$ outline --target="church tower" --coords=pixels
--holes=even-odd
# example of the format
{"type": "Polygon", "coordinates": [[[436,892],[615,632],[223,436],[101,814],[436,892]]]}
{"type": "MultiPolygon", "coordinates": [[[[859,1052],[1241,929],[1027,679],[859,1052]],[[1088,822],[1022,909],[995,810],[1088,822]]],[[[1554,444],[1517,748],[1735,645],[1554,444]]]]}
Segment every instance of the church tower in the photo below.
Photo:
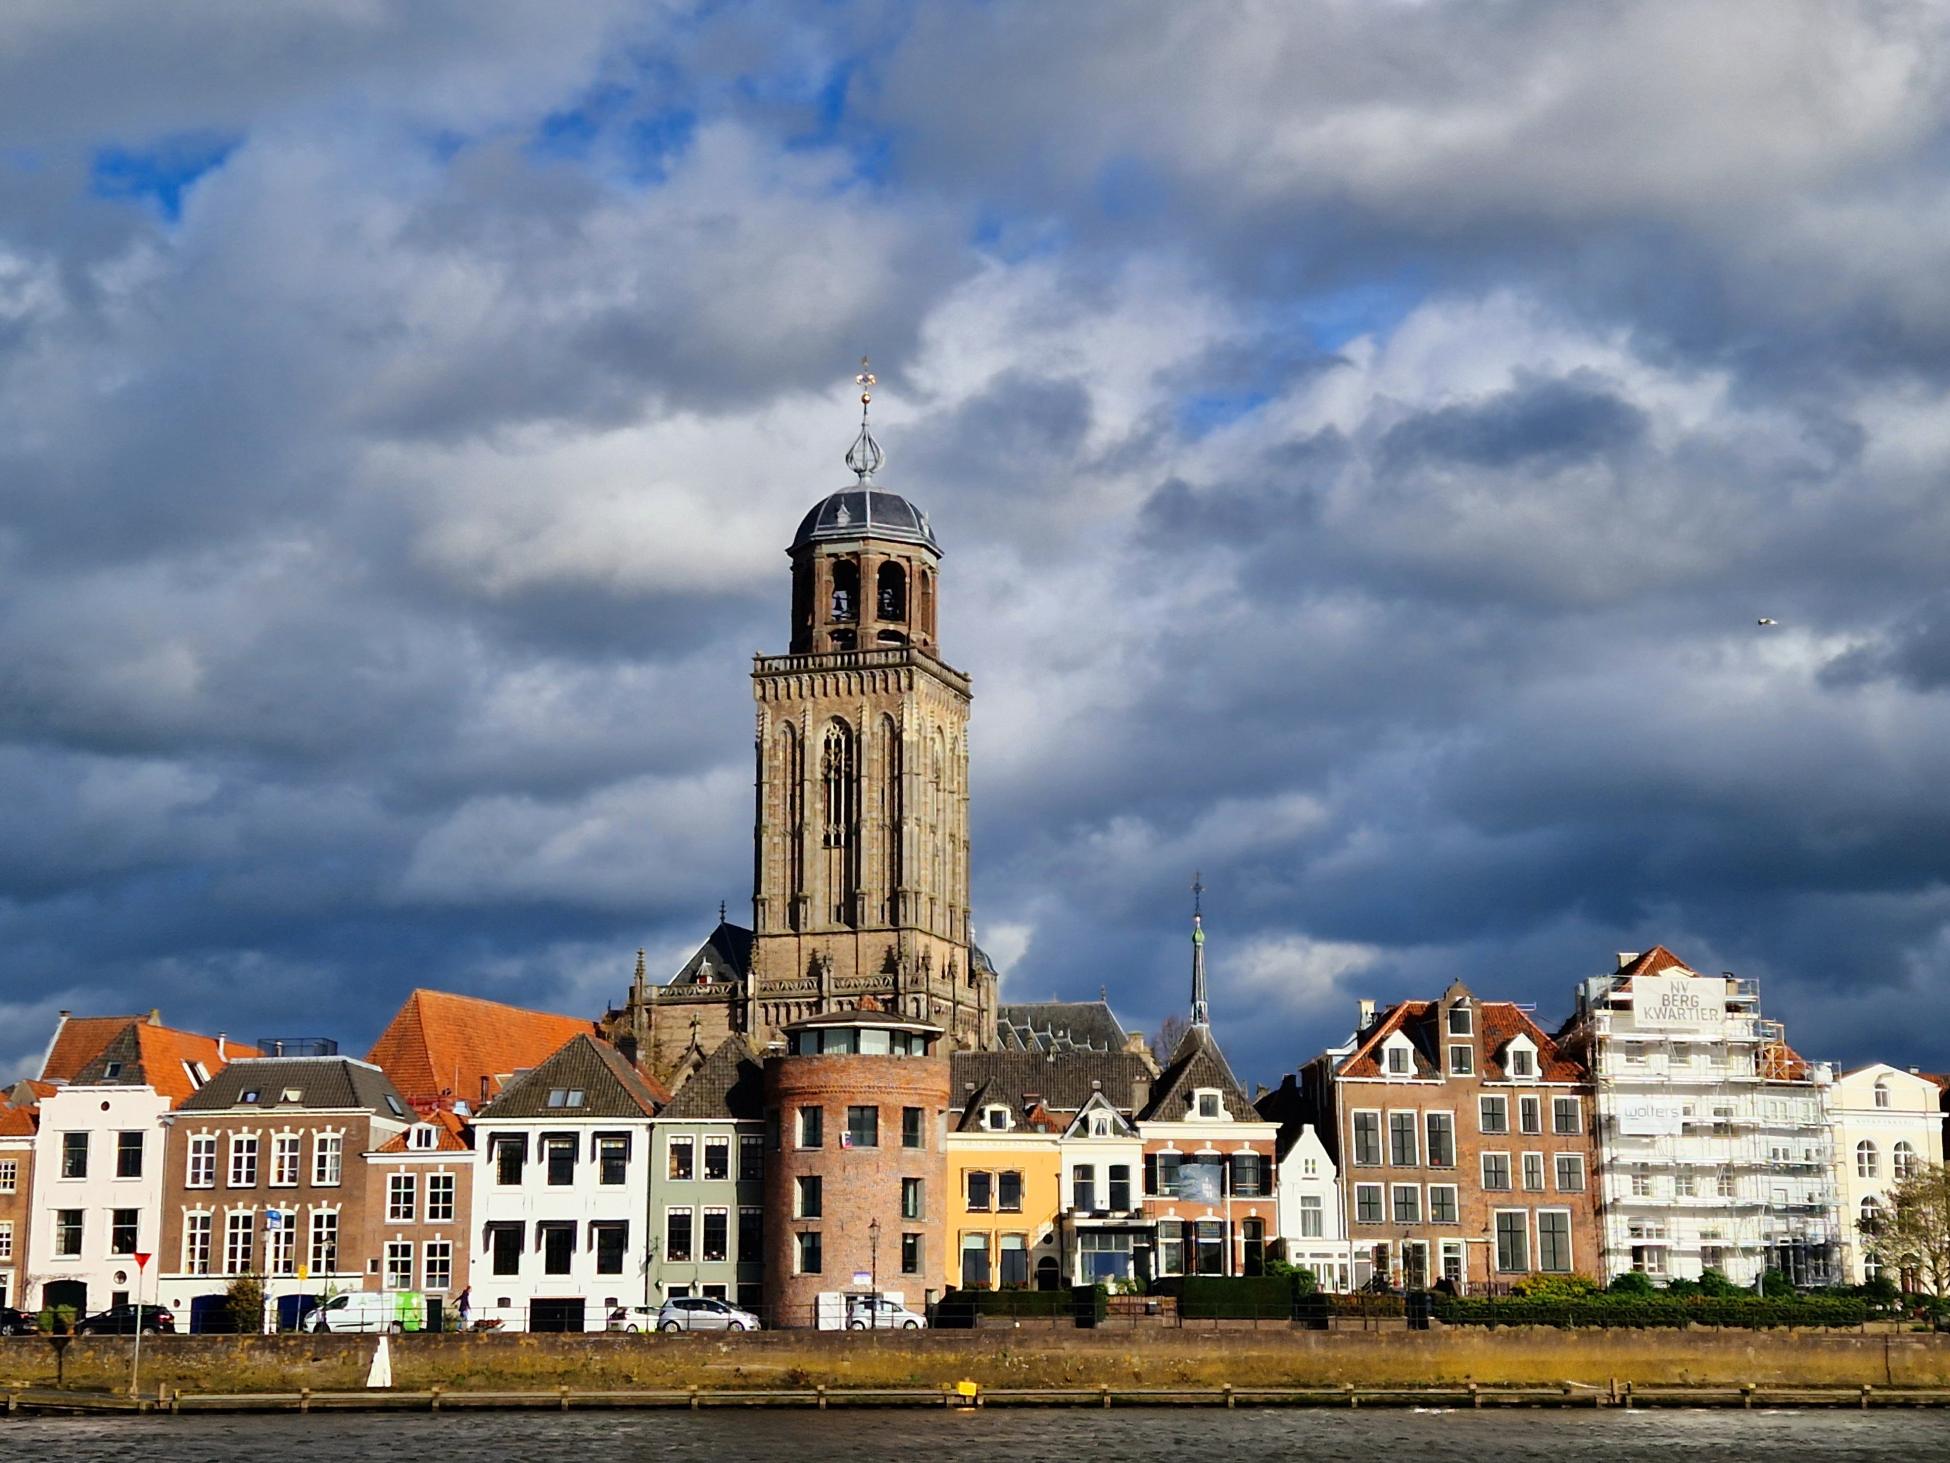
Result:
{"type": "Polygon", "coordinates": [[[995,1043],[996,977],[972,942],[969,901],[968,754],[969,678],[944,661],[935,634],[941,551],[925,513],[873,481],[885,458],[866,421],[874,378],[862,361],[861,429],[846,459],[857,480],[811,507],[791,543],[791,632],[787,654],[755,656],[756,800],[752,944],[743,1028],[757,1034],[871,995],[894,1010],[942,1025],[959,1047],[986,1047],[995,1043]]]}

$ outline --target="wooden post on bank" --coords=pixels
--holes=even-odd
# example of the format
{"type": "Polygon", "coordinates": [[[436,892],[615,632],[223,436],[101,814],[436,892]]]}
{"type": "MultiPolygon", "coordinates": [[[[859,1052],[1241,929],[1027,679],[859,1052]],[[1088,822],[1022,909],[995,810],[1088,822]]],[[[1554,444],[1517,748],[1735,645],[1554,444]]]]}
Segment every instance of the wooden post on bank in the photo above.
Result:
{"type": "Polygon", "coordinates": [[[1873,1388],[1867,1384],[1863,1384],[1860,1389],[1860,1407],[1863,1411],[1870,1407],[1870,1395],[1873,1388]]]}

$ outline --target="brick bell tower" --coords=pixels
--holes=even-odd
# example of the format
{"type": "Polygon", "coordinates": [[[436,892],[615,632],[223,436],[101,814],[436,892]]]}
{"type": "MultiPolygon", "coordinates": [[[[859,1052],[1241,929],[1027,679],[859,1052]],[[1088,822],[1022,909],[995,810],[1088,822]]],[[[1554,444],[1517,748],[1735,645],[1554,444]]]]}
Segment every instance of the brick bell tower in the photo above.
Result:
{"type": "Polygon", "coordinates": [[[755,657],[756,807],[752,961],[744,1029],[758,1034],[874,996],[891,1010],[944,1027],[953,1046],[984,1049],[995,1044],[996,976],[972,941],[969,900],[968,757],[969,678],[942,660],[935,633],[941,552],[925,513],[873,481],[885,458],[866,421],[875,378],[862,360],[860,431],[845,460],[858,481],[818,502],[801,521],[791,547],[791,636],[788,654],[755,657]]]}

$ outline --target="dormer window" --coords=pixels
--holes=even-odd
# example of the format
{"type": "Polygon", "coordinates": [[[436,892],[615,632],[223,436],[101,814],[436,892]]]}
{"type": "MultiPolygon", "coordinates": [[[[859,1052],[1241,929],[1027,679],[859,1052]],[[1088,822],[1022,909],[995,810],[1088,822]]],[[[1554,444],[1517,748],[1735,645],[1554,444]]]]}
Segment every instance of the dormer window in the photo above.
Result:
{"type": "Polygon", "coordinates": [[[299,1103],[303,1097],[302,1089],[294,1087],[288,1087],[282,1090],[280,1101],[286,1103],[299,1103]]]}
{"type": "Polygon", "coordinates": [[[1513,1080],[1535,1080],[1538,1074],[1538,1060],[1536,1046],[1527,1036],[1519,1035],[1512,1040],[1504,1055],[1504,1066],[1507,1076],[1513,1080]]]}
{"type": "Polygon", "coordinates": [[[1453,1037],[1466,1037],[1473,1034],[1473,1025],[1471,1009],[1466,1005],[1460,1003],[1449,1008],[1447,1020],[1448,1034],[1453,1037]]]}
{"type": "Polygon", "coordinates": [[[199,1089],[208,1082],[208,1071],[201,1062],[185,1060],[182,1064],[193,1089],[199,1089]]]}
{"type": "Polygon", "coordinates": [[[119,1061],[110,1061],[105,1064],[104,1071],[105,1078],[111,1080],[120,1076],[124,1065],[119,1061]]]}
{"type": "Polygon", "coordinates": [[[1473,1049],[1470,1045],[1458,1043],[1449,1045],[1449,1070],[1454,1075],[1465,1076],[1472,1075],[1474,1070],[1473,1057],[1473,1049]]]}
{"type": "Polygon", "coordinates": [[[1389,1077],[1413,1077],[1416,1071],[1413,1048],[1408,1039],[1397,1031],[1390,1036],[1384,1045],[1382,1053],[1383,1072],[1389,1077]]]}
{"type": "Polygon", "coordinates": [[[391,1093],[385,1094],[385,1099],[388,1109],[396,1118],[405,1118],[405,1110],[399,1098],[391,1093]]]}
{"type": "Polygon", "coordinates": [[[990,1131],[1008,1131],[1012,1124],[1010,1109],[1003,1105],[991,1105],[984,1108],[983,1126],[990,1131]]]}
{"type": "Polygon", "coordinates": [[[547,1106],[552,1109],[572,1109],[584,1107],[585,1093],[583,1089],[564,1088],[550,1089],[547,1100],[547,1106]]]}
{"type": "Polygon", "coordinates": [[[1105,1137],[1109,1135],[1110,1127],[1108,1115],[1098,1114],[1093,1116],[1091,1123],[1091,1131],[1093,1137],[1105,1137]]]}
{"type": "Polygon", "coordinates": [[[1226,1116],[1219,1091],[1215,1089],[1198,1089],[1194,1094],[1193,1111],[1199,1119],[1221,1119],[1226,1116]]]}
{"type": "Polygon", "coordinates": [[[418,1149],[432,1149],[436,1147],[437,1137],[434,1127],[428,1125],[418,1125],[411,1130],[411,1147],[418,1149]]]}
{"type": "Polygon", "coordinates": [[[249,1104],[257,1104],[261,1094],[259,1089],[246,1089],[241,1094],[240,1101],[249,1104]]]}

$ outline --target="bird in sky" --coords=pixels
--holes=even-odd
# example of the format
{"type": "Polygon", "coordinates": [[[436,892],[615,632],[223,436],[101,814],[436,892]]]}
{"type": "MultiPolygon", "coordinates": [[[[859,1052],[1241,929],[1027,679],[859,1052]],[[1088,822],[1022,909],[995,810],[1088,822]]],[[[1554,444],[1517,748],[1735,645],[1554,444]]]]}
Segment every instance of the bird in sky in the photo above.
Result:
{"type": "Polygon", "coordinates": [[[1764,617],[1757,620],[1757,626],[1762,627],[1775,627],[1778,623],[1775,619],[1764,617]]]}

